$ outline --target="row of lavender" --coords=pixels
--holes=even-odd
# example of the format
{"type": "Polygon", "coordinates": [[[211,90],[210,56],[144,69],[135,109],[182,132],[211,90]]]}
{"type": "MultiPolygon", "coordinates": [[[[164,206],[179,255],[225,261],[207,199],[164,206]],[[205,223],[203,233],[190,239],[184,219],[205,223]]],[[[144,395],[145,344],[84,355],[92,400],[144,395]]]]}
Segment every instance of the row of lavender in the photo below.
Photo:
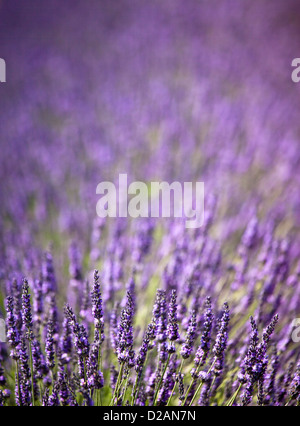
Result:
{"type": "Polygon", "coordinates": [[[269,4],[260,0],[202,2],[174,0],[128,0],[118,3],[107,0],[67,1],[54,0],[40,7],[28,0],[25,6],[13,1],[2,2],[1,53],[9,65],[7,82],[1,89],[0,215],[0,307],[7,322],[7,343],[0,343],[1,404],[70,405],[108,404],[297,405],[299,397],[299,344],[292,339],[293,321],[300,316],[299,174],[299,89],[290,80],[290,59],[296,56],[298,7],[293,0],[277,0],[269,4]],[[191,233],[180,220],[153,221],[149,219],[104,221],[96,219],[96,185],[103,180],[115,181],[125,171],[131,181],[204,181],[206,186],[205,227],[191,233]],[[99,269],[99,279],[92,272],[99,269]]]}
{"type": "MultiPolygon", "coordinates": [[[[300,377],[299,348],[292,341],[292,320],[299,306],[299,285],[300,269],[296,264],[287,242],[276,239],[272,231],[261,237],[257,220],[253,219],[242,237],[236,261],[225,268],[219,250],[212,246],[204,230],[188,236],[190,246],[178,246],[170,251],[163,274],[162,290],[158,288],[152,313],[137,314],[145,304],[150,305],[155,283],[143,284],[141,278],[145,273],[143,266],[155,247],[154,227],[152,222],[140,233],[134,259],[135,268],[124,291],[110,284],[119,280],[121,265],[114,264],[114,275],[108,280],[95,271],[91,284],[83,279],[82,269],[75,247],[72,246],[70,270],[72,276],[70,292],[73,309],[67,303],[62,310],[57,307],[57,286],[52,257],[49,253],[45,256],[40,278],[31,282],[31,291],[27,280],[16,279],[7,283],[7,342],[11,351],[9,356],[2,347],[1,364],[1,404],[36,405],[54,406],[59,405],[194,405],[296,405],[300,403],[300,377]],[[229,281],[230,307],[221,301],[228,291],[229,281]],[[140,294],[146,292],[145,300],[140,294]]],[[[172,237],[178,237],[178,225],[172,237]]],[[[115,242],[121,241],[118,233],[115,242]]]]}

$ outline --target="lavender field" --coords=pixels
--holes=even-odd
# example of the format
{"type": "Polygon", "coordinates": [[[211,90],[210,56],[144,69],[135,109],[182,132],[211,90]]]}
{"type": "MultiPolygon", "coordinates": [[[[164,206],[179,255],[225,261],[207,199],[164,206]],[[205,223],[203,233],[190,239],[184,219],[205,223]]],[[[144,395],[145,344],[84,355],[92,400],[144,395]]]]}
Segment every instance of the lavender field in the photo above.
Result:
{"type": "Polygon", "coordinates": [[[291,81],[291,62],[299,53],[300,6],[297,0],[163,0],[48,0],[0,0],[0,55],[7,63],[7,82],[0,85],[0,338],[0,406],[300,406],[300,86],[291,81]],[[120,173],[127,173],[129,181],[205,182],[205,224],[199,229],[187,229],[182,218],[98,218],[96,187],[101,181],[117,182],[120,173]]]}

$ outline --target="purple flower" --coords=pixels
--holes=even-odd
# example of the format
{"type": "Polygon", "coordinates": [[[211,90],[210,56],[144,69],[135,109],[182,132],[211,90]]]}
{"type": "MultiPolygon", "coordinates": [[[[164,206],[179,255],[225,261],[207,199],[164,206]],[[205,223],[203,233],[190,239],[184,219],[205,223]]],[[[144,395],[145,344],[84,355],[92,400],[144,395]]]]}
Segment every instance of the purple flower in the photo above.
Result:
{"type": "Polygon", "coordinates": [[[168,339],[172,342],[173,342],[179,339],[179,328],[177,314],[177,294],[176,290],[172,290],[171,300],[169,305],[168,318],[168,324],[167,329],[168,339]]]}
{"type": "Polygon", "coordinates": [[[13,303],[15,322],[16,326],[20,333],[21,333],[23,323],[22,318],[22,281],[19,282],[17,279],[14,279],[12,285],[12,291],[13,303]]]}
{"type": "Polygon", "coordinates": [[[117,314],[118,308],[116,307],[113,309],[112,309],[110,317],[110,340],[111,346],[114,352],[115,353],[116,353],[118,344],[117,342],[118,332],[118,319],[117,314]]]}
{"type": "Polygon", "coordinates": [[[37,379],[41,379],[45,376],[47,375],[48,371],[47,365],[47,361],[46,361],[39,342],[36,338],[33,338],[31,347],[32,351],[33,369],[33,370],[37,379]]]}
{"type": "Polygon", "coordinates": [[[92,390],[97,389],[101,389],[104,385],[104,381],[103,374],[100,370],[99,363],[99,351],[100,349],[99,344],[95,343],[91,346],[90,353],[87,364],[87,384],[88,388],[92,390]]]}
{"type": "Polygon", "coordinates": [[[45,253],[43,265],[43,269],[42,273],[43,279],[43,291],[44,295],[47,295],[53,292],[56,292],[57,286],[56,280],[53,263],[53,259],[51,253],[47,252],[49,253],[45,253]]]}
{"type": "Polygon", "coordinates": [[[34,285],[33,292],[34,290],[33,311],[33,316],[34,324],[36,328],[38,333],[39,333],[40,326],[42,322],[42,320],[44,309],[43,288],[42,279],[37,279],[39,280],[35,280],[34,285]]]}
{"type": "Polygon", "coordinates": [[[30,382],[31,376],[29,365],[29,359],[27,351],[26,343],[23,337],[20,344],[18,348],[19,354],[20,375],[19,377],[20,391],[20,395],[19,399],[20,401],[20,405],[25,406],[29,406],[31,402],[31,386],[30,382]]]}
{"type": "Polygon", "coordinates": [[[299,404],[300,388],[300,360],[297,366],[296,372],[292,381],[290,388],[289,397],[290,401],[298,400],[297,401],[299,404]]]}
{"type": "Polygon", "coordinates": [[[31,306],[31,297],[29,291],[29,286],[28,282],[25,278],[23,282],[22,303],[22,317],[23,327],[26,334],[27,339],[31,341],[33,337],[33,324],[31,306]]]}
{"type": "Polygon", "coordinates": [[[94,285],[92,293],[92,311],[94,318],[95,333],[94,338],[94,342],[97,344],[101,344],[104,340],[105,336],[104,335],[104,324],[103,313],[102,298],[101,294],[99,274],[97,270],[95,270],[94,275],[94,285]]]}
{"type": "Polygon", "coordinates": [[[65,315],[71,327],[74,338],[74,344],[78,360],[78,374],[80,379],[81,387],[84,388],[87,386],[85,373],[87,356],[89,356],[89,351],[90,347],[86,330],[83,325],[80,325],[77,321],[76,317],[69,305],[66,305],[65,310],[65,315]]]}
{"type": "Polygon", "coordinates": [[[201,338],[201,343],[196,353],[194,362],[197,367],[203,366],[207,359],[210,350],[211,344],[211,334],[213,323],[214,316],[212,311],[211,300],[209,296],[206,300],[206,309],[204,319],[203,332],[201,338]]]}
{"type": "Polygon", "coordinates": [[[191,316],[185,342],[184,343],[181,350],[181,356],[185,359],[189,358],[193,349],[194,342],[196,337],[196,328],[197,324],[196,319],[196,311],[193,311],[191,315],[191,316]]]}
{"type": "Polygon", "coordinates": [[[51,395],[49,397],[47,404],[47,406],[53,407],[58,406],[60,406],[59,395],[59,383],[55,381],[51,395]]]}
{"type": "Polygon", "coordinates": [[[253,318],[251,318],[251,323],[252,331],[249,349],[243,364],[242,367],[246,373],[245,377],[242,370],[240,377],[241,383],[247,383],[242,397],[242,405],[247,407],[251,402],[255,383],[259,383],[259,389],[258,396],[260,405],[263,405],[264,397],[264,390],[263,388],[265,376],[268,364],[268,359],[267,354],[268,344],[274,331],[279,318],[277,314],[263,333],[262,341],[259,344],[258,331],[257,326],[253,318]]]}
{"type": "Polygon", "coordinates": [[[55,366],[55,353],[54,332],[54,327],[52,319],[51,318],[48,322],[47,327],[47,333],[45,349],[46,353],[46,359],[47,365],[50,370],[53,370],[55,366]]]}
{"type": "Polygon", "coordinates": [[[117,351],[118,359],[120,363],[127,363],[131,367],[135,366],[134,365],[133,336],[133,322],[134,310],[131,293],[127,293],[127,302],[126,306],[122,311],[121,316],[120,323],[118,327],[118,344],[117,351]]]}
{"type": "Polygon", "coordinates": [[[67,382],[67,377],[65,373],[61,371],[59,373],[59,377],[57,383],[58,394],[60,403],[63,406],[68,406],[69,404],[70,393],[69,390],[67,382]]]}
{"type": "Polygon", "coordinates": [[[18,328],[17,330],[16,322],[14,314],[14,308],[13,299],[10,295],[9,297],[7,297],[6,305],[7,315],[6,321],[7,331],[7,340],[12,349],[12,351],[11,355],[13,359],[17,359],[18,358],[17,354],[19,353],[15,350],[17,348],[20,342],[19,333],[18,328]]]}
{"type": "Polygon", "coordinates": [[[140,376],[143,370],[144,364],[145,363],[151,340],[151,337],[153,333],[154,326],[155,325],[152,324],[148,325],[146,333],[144,337],[143,342],[138,355],[136,359],[136,363],[135,368],[139,376],[140,376]]]}
{"type": "Polygon", "coordinates": [[[79,281],[83,280],[82,279],[81,261],[80,254],[78,248],[74,242],[71,246],[69,251],[70,265],[69,269],[72,279],[79,281]]]}
{"type": "Polygon", "coordinates": [[[229,308],[227,303],[224,303],[224,309],[223,314],[219,324],[219,328],[214,348],[213,349],[213,353],[215,358],[214,374],[219,377],[223,369],[224,359],[225,355],[225,351],[227,347],[228,337],[228,330],[230,318],[230,313],[229,308]]]}
{"type": "Polygon", "coordinates": [[[162,290],[158,290],[157,293],[156,299],[153,311],[153,316],[154,322],[156,326],[156,337],[158,342],[161,343],[165,343],[167,339],[167,328],[168,322],[167,315],[167,311],[166,292],[162,290]]]}
{"type": "Polygon", "coordinates": [[[62,334],[60,338],[60,347],[62,363],[64,364],[68,364],[71,358],[72,349],[73,345],[72,340],[72,331],[71,326],[67,318],[64,318],[62,330],[62,334]]]}
{"type": "Polygon", "coordinates": [[[89,344],[86,331],[84,327],[78,323],[75,315],[69,305],[66,305],[65,310],[65,314],[68,321],[72,330],[74,337],[75,338],[74,343],[76,350],[78,356],[84,358],[88,356],[89,352],[89,344]]]}

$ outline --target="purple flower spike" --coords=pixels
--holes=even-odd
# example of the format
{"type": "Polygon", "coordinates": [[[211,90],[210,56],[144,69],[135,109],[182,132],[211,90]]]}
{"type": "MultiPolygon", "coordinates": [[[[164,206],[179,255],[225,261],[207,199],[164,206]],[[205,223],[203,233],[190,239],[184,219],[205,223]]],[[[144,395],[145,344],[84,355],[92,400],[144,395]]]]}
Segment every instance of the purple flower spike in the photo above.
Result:
{"type": "Polygon", "coordinates": [[[227,347],[228,337],[228,330],[230,318],[230,313],[229,308],[227,303],[225,303],[224,308],[223,315],[221,319],[215,345],[213,349],[213,353],[215,357],[216,362],[214,368],[214,373],[216,376],[220,376],[224,366],[224,361],[225,351],[227,347]]]}
{"type": "Polygon", "coordinates": [[[209,296],[206,300],[206,308],[204,320],[204,326],[203,332],[201,338],[201,343],[196,353],[194,362],[196,367],[200,367],[204,365],[207,359],[210,350],[211,344],[211,333],[213,324],[214,316],[212,310],[211,300],[209,296]]]}
{"type": "Polygon", "coordinates": [[[28,282],[25,278],[23,282],[22,303],[22,321],[24,330],[26,334],[26,336],[28,340],[32,340],[33,336],[33,324],[31,306],[31,299],[29,291],[29,286],[28,282]]]}
{"type": "Polygon", "coordinates": [[[47,334],[45,350],[46,352],[46,357],[47,365],[50,370],[53,370],[55,366],[55,354],[54,333],[54,327],[53,322],[51,319],[48,321],[47,328],[47,334]]]}
{"type": "Polygon", "coordinates": [[[176,290],[173,290],[172,292],[170,304],[169,306],[168,323],[167,331],[168,335],[168,339],[172,342],[173,342],[179,339],[179,328],[177,314],[177,294],[176,290]]]}
{"type": "Polygon", "coordinates": [[[94,285],[92,293],[92,311],[94,319],[95,331],[94,341],[96,344],[100,344],[105,340],[104,331],[103,307],[103,306],[100,284],[99,272],[95,269],[94,276],[94,285]]]}
{"type": "Polygon", "coordinates": [[[158,290],[157,293],[156,300],[153,311],[153,316],[156,327],[156,333],[158,343],[162,343],[166,342],[167,338],[167,326],[168,322],[167,317],[167,311],[166,292],[162,290],[158,290]]]}
{"type": "Polygon", "coordinates": [[[127,305],[123,310],[121,316],[120,323],[118,329],[118,345],[117,349],[118,359],[120,363],[127,363],[131,367],[135,366],[134,365],[133,336],[133,321],[134,309],[131,294],[127,292],[127,305]]]}
{"type": "Polygon", "coordinates": [[[55,274],[54,270],[53,259],[51,253],[47,252],[44,257],[43,268],[43,291],[44,295],[47,295],[53,292],[56,292],[57,288],[57,286],[55,274]]]}
{"type": "Polygon", "coordinates": [[[185,359],[189,358],[192,352],[194,343],[196,336],[196,328],[197,324],[196,319],[196,312],[194,311],[193,310],[190,320],[189,326],[187,332],[186,339],[182,347],[181,352],[181,356],[185,359]]]}
{"type": "Polygon", "coordinates": [[[18,346],[20,342],[19,332],[16,325],[16,319],[15,321],[14,310],[13,299],[10,295],[7,299],[6,304],[7,316],[6,320],[7,332],[7,340],[12,349],[12,351],[11,355],[13,359],[17,359],[18,357],[18,352],[15,350],[18,346]]]}

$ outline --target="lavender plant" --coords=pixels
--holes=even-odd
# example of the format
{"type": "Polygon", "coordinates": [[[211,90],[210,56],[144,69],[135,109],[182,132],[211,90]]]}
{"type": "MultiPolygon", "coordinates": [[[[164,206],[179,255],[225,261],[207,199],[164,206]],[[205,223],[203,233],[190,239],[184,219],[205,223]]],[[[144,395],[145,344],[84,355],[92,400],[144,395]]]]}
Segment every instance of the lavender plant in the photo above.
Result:
{"type": "Polygon", "coordinates": [[[259,0],[246,0],[228,9],[225,1],[196,2],[176,0],[125,0],[121,2],[55,0],[37,8],[12,0],[0,2],[0,44],[8,64],[7,83],[1,84],[0,227],[0,317],[6,321],[6,342],[0,342],[0,406],[300,406],[300,346],[293,338],[293,320],[299,316],[300,300],[299,163],[299,93],[285,76],[297,49],[296,17],[300,7],[292,0],[277,0],[268,4],[259,0]],[[206,182],[205,221],[200,229],[187,229],[181,218],[96,218],[96,185],[102,181],[116,182],[119,173],[126,171],[130,180],[206,182]],[[33,84],[23,77],[30,74],[33,84]]]}

